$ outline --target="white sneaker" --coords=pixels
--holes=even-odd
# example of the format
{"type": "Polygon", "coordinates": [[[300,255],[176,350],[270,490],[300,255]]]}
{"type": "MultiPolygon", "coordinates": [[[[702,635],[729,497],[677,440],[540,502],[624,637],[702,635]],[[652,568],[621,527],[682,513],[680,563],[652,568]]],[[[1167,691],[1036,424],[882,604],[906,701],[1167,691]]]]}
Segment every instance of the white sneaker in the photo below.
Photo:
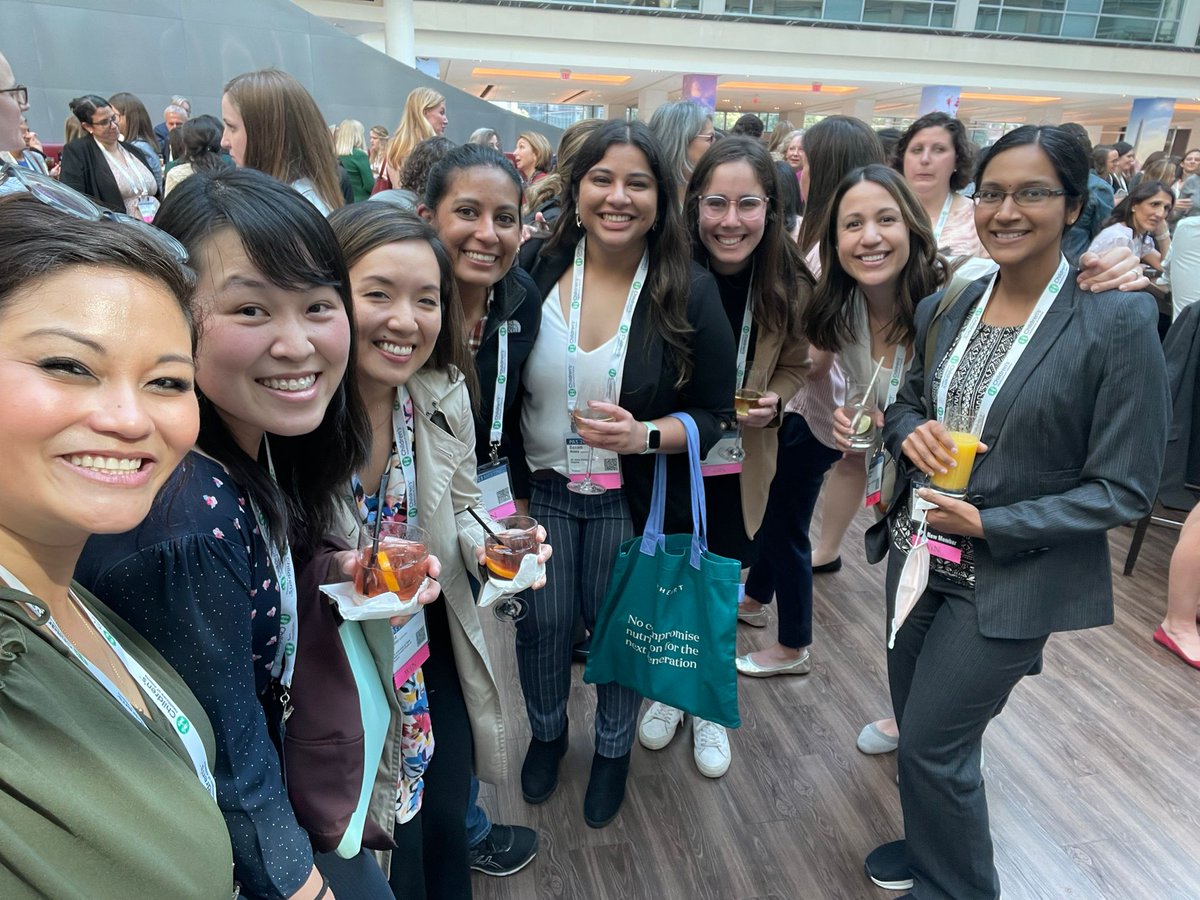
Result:
{"type": "Polygon", "coordinates": [[[713,722],[693,717],[694,760],[700,772],[710,778],[718,778],[725,774],[731,764],[731,751],[725,727],[713,722]]]}
{"type": "Polygon", "coordinates": [[[650,750],[658,750],[667,746],[673,738],[685,715],[683,711],[660,702],[653,702],[644,715],[638,728],[638,738],[641,745],[650,750]]]}

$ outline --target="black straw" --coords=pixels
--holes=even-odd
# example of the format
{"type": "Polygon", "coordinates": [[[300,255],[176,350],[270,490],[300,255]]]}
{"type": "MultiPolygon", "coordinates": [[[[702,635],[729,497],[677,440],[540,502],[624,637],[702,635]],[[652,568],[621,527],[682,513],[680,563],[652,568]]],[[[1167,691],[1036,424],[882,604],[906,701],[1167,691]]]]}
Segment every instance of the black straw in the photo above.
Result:
{"type": "Polygon", "coordinates": [[[466,510],[486,531],[502,543],[501,535],[492,529],[492,527],[476,513],[472,507],[468,506],[466,510]]]}
{"type": "Polygon", "coordinates": [[[389,458],[389,464],[385,466],[385,470],[381,479],[379,491],[377,495],[376,516],[372,537],[371,560],[376,560],[378,556],[380,534],[383,517],[383,505],[385,501],[386,491],[389,484],[391,467],[389,458]]]}

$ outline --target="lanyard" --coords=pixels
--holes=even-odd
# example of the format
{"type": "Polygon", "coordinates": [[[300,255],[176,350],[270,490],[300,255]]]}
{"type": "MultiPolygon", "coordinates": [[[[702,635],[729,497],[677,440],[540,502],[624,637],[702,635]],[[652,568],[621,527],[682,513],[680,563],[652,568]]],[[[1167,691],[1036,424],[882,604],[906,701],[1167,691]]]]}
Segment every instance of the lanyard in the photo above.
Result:
{"type": "MultiPolygon", "coordinates": [[[[1069,273],[1069,267],[1065,257],[1060,256],[1060,262],[1053,277],[1039,298],[1033,310],[988,385],[976,414],[976,420],[981,433],[987,416],[1000,390],[1028,345],[1062,287],[1069,273]]],[[[998,273],[993,275],[985,292],[968,316],[942,373],[937,394],[936,412],[938,421],[944,421],[945,408],[949,387],[970,342],[978,328],[998,277],[998,273]]]]}
{"type": "Polygon", "coordinates": [[[498,454],[502,436],[503,422],[507,384],[508,356],[508,320],[502,320],[499,326],[498,341],[497,369],[491,425],[489,432],[489,441],[491,456],[491,462],[494,466],[499,461],[498,454]]]}
{"type": "MultiPolygon", "coordinates": [[[[582,237],[576,249],[569,311],[567,353],[567,393],[568,413],[573,412],[577,404],[577,389],[576,360],[580,327],[586,237],[582,237]]],[[[607,374],[606,392],[613,402],[617,402],[620,376],[627,348],[632,319],[648,270],[648,251],[644,251],[635,274],[622,314],[607,374]]]]}
{"type": "Polygon", "coordinates": [[[902,378],[906,354],[905,347],[901,344],[896,347],[893,365],[886,398],[886,402],[883,408],[885,410],[893,404],[897,398],[902,378]]]}
{"type": "MultiPolygon", "coordinates": [[[[128,673],[139,686],[143,694],[155,704],[171,724],[188,754],[195,772],[201,783],[215,800],[216,794],[215,780],[209,768],[204,747],[190,720],[170,697],[138,662],[129,655],[104,625],[69,592],[68,597],[77,603],[92,625],[103,637],[128,673]]],[[[109,678],[68,639],[53,617],[49,616],[46,624],[51,632],[94,679],[109,692],[138,724],[149,730],[143,718],[129,700],[109,678]]],[[[0,576],[14,588],[29,595],[29,589],[6,568],[0,565],[0,576]]],[[[31,615],[38,615],[34,604],[24,603],[31,615]]]]}
{"type": "MultiPolygon", "coordinates": [[[[110,163],[119,168],[133,194],[140,198],[149,196],[150,192],[147,182],[138,171],[135,164],[128,159],[126,149],[119,144],[115,152],[109,151],[97,142],[110,163]]],[[[114,172],[114,176],[118,173],[114,172]]]]}
{"type": "MultiPolygon", "coordinates": [[[[298,636],[298,605],[297,588],[293,561],[289,543],[285,540],[282,554],[270,534],[266,521],[255,503],[251,499],[251,507],[260,533],[266,544],[269,558],[274,571],[281,600],[280,627],[280,636],[271,672],[273,678],[279,681],[285,689],[290,687],[294,671],[296,647],[298,636]]],[[[269,444],[264,436],[268,465],[272,481],[276,480],[269,444]]]]}
{"type": "Polygon", "coordinates": [[[934,243],[936,247],[940,240],[941,234],[948,219],[952,206],[955,195],[952,190],[948,195],[945,201],[937,222],[933,230],[934,243]]]}
{"type": "Polygon", "coordinates": [[[736,361],[737,369],[737,379],[736,383],[739,388],[743,386],[746,372],[746,364],[748,357],[750,335],[752,328],[752,280],[751,285],[748,289],[744,313],[739,336],[736,361]]]}
{"type": "MultiPolygon", "coordinates": [[[[397,389],[397,396],[394,402],[392,417],[395,445],[405,486],[406,521],[414,525],[418,524],[418,511],[416,499],[416,478],[414,456],[408,437],[408,431],[403,409],[411,401],[406,386],[400,385],[397,389]]],[[[385,498],[381,496],[378,500],[378,508],[381,512],[385,498]]],[[[416,412],[414,408],[413,418],[415,423],[416,412]]]]}

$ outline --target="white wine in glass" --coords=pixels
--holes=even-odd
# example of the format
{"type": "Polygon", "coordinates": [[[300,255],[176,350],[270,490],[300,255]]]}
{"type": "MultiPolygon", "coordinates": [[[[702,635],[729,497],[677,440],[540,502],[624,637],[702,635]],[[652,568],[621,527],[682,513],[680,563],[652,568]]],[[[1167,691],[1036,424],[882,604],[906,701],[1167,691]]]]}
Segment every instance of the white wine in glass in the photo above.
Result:
{"type": "MultiPolygon", "coordinates": [[[[609,379],[605,377],[583,381],[578,385],[575,409],[571,410],[572,429],[577,433],[587,428],[589,423],[594,422],[613,421],[613,416],[609,413],[594,409],[589,406],[590,401],[604,402],[611,404],[617,402],[611,389],[609,379]]],[[[592,464],[594,457],[594,448],[588,444],[588,460],[584,479],[580,481],[570,481],[567,486],[570,491],[585,495],[597,495],[605,493],[607,489],[592,479],[592,464]]]]}
{"type": "Polygon", "coordinates": [[[766,370],[753,366],[746,370],[743,382],[735,391],[734,402],[736,414],[739,418],[737,436],[734,445],[720,450],[718,454],[729,461],[738,462],[744,460],[746,454],[742,445],[743,426],[740,419],[748,415],[752,409],[757,408],[757,401],[765,396],[768,377],[766,370]]]}

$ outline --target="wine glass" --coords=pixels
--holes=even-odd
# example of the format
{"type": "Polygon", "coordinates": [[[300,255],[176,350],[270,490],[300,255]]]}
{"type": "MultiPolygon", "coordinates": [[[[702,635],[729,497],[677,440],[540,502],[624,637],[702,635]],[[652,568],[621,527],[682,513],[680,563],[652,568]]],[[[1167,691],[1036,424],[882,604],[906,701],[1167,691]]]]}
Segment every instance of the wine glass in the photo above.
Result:
{"type": "MultiPolygon", "coordinates": [[[[530,516],[514,515],[496,520],[497,530],[488,530],[485,536],[485,564],[490,574],[500,580],[510,580],[515,577],[525,556],[538,551],[537,529],[539,524],[530,516]]],[[[511,595],[505,597],[493,606],[493,614],[501,621],[518,622],[527,615],[527,603],[519,596],[511,595]]]]}
{"type": "MultiPolygon", "coordinates": [[[[571,411],[572,429],[577,434],[591,422],[602,421],[613,421],[613,416],[609,413],[594,409],[589,406],[589,401],[598,401],[612,404],[616,402],[609,378],[605,376],[600,378],[587,379],[580,382],[577,391],[577,406],[571,411]]],[[[570,491],[585,495],[598,495],[606,492],[606,488],[592,480],[592,464],[594,456],[594,448],[588,444],[588,461],[583,482],[570,481],[567,486],[570,491]]]]}
{"type": "MultiPolygon", "coordinates": [[[[767,369],[751,366],[745,373],[742,385],[735,390],[735,412],[739,417],[747,415],[751,409],[756,407],[756,401],[765,396],[768,379],[767,369]]],[[[743,461],[746,455],[742,445],[743,425],[739,418],[734,446],[722,448],[718,453],[722,458],[736,462],[743,461]]]]}

